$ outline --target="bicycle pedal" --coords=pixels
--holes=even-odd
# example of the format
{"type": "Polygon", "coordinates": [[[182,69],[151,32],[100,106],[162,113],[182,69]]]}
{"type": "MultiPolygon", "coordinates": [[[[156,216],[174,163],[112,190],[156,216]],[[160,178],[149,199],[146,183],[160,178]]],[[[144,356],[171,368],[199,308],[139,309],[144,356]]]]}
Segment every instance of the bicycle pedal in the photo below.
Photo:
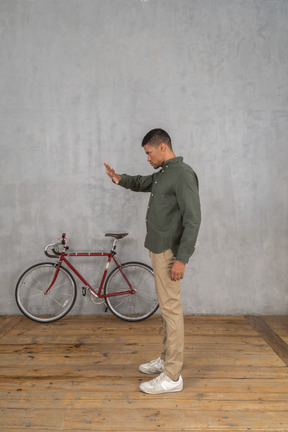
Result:
{"type": "Polygon", "coordinates": [[[82,295],[85,296],[86,296],[86,287],[82,287],[82,295]]]}

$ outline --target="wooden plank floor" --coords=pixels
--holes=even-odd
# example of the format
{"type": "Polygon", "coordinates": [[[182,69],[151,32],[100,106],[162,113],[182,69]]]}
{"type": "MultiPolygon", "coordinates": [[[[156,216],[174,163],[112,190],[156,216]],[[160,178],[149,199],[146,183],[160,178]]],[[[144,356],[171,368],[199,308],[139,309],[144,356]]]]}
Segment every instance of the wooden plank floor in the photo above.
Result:
{"type": "Polygon", "coordinates": [[[244,431],[273,432],[288,431],[288,369],[285,361],[288,351],[288,317],[185,317],[185,366],[183,372],[184,392],[155,396],[144,394],[138,391],[138,383],[149,378],[138,372],[138,364],[157,357],[161,348],[161,320],[158,315],[143,322],[131,324],[110,316],[69,316],[54,324],[40,325],[20,316],[10,317],[0,317],[0,390],[1,432],[16,431],[64,431],[69,432],[100,431],[134,432],[143,431],[224,431],[237,432],[244,431]]]}

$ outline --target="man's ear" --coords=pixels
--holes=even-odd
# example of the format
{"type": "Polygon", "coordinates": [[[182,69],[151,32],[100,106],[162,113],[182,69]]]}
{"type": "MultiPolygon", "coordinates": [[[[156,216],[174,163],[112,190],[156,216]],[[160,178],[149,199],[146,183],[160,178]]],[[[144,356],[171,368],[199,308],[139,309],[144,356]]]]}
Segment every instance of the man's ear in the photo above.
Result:
{"type": "Polygon", "coordinates": [[[163,141],[160,145],[160,147],[161,151],[165,151],[166,149],[166,145],[163,141]]]}

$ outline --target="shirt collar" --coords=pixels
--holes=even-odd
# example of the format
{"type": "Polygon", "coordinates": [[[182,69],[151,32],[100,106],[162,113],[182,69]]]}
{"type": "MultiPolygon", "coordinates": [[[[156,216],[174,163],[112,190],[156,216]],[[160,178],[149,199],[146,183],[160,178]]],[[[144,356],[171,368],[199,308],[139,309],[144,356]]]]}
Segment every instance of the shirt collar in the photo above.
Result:
{"type": "Polygon", "coordinates": [[[168,160],[163,163],[162,168],[163,169],[167,168],[167,167],[176,165],[182,162],[183,162],[183,157],[179,156],[180,157],[175,157],[168,160]]]}

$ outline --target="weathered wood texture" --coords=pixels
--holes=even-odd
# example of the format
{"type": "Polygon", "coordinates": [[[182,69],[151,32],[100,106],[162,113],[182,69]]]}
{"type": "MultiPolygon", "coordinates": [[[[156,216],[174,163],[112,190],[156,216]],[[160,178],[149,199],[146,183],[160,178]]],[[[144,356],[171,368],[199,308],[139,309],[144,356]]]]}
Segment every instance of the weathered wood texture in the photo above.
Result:
{"type": "Polygon", "coordinates": [[[288,432],[288,370],[285,362],[288,336],[288,318],[282,317],[185,317],[185,366],[183,370],[184,390],[180,393],[155,396],[147,395],[138,391],[138,383],[149,378],[138,371],[138,364],[157,357],[161,349],[161,320],[158,315],[144,322],[131,324],[110,316],[71,316],[53,324],[41,325],[22,317],[0,317],[0,398],[1,432],[32,430],[39,432],[64,431],[68,432],[101,431],[133,432],[140,431],[210,431],[227,431],[288,432]]]}
{"type": "Polygon", "coordinates": [[[261,317],[247,316],[246,319],[249,323],[263,338],[271,347],[275,352],[282,360],[288,367],[288,347],[286,343],[261,317]]]}

